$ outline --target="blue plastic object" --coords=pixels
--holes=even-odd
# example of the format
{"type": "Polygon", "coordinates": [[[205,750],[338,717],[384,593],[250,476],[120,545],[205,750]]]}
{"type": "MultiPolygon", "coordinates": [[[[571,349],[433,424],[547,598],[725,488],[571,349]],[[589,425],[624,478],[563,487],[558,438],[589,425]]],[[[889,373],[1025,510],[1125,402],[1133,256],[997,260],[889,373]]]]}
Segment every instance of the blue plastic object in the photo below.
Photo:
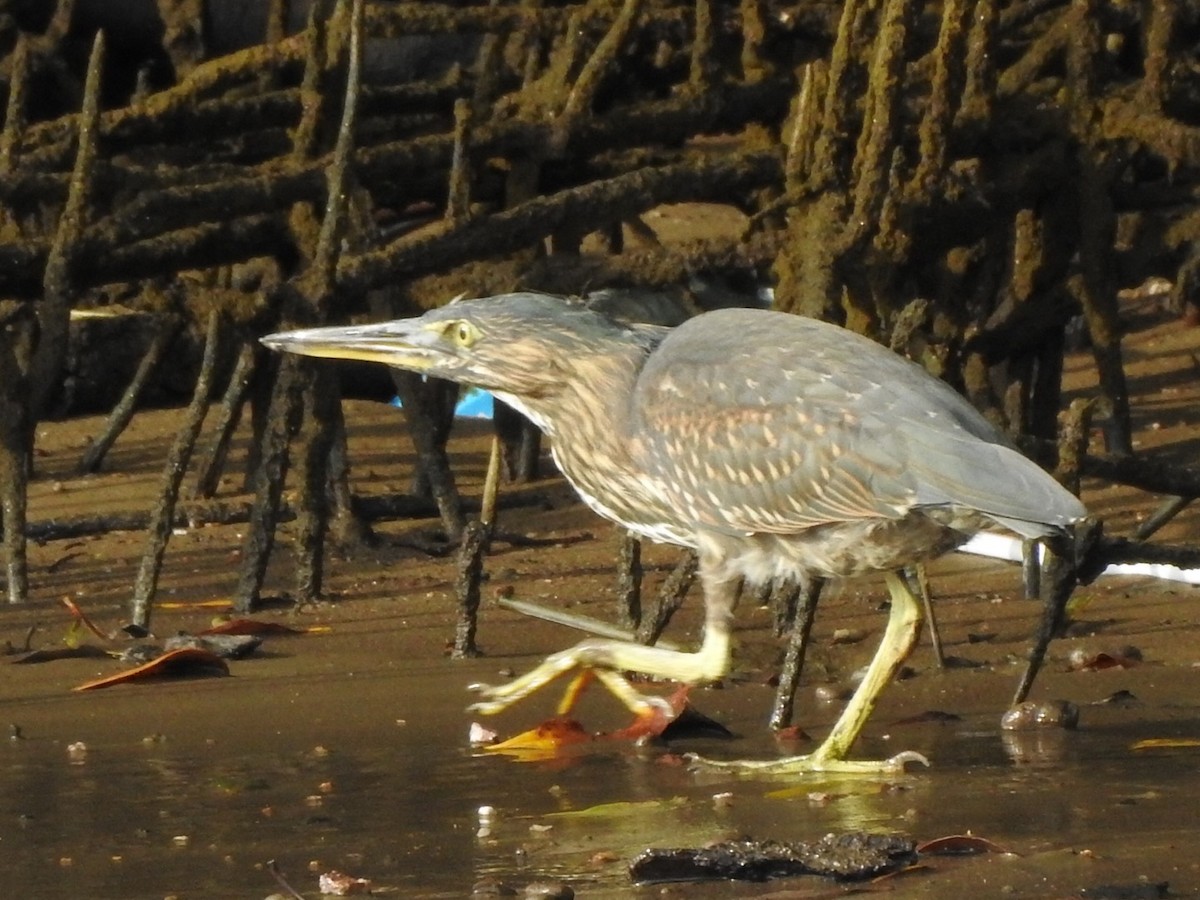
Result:
{"type": "MultiPolygon", "coordinates": [[[[455,411],[456,417],[485,419],[492,419],[494,415],[494,398],[490,393],[478,388],[467,388],[461,395],[455,411]]],[[[402,401],[398,396],[394,396],[390,402],[395,407],[402,408],[402,401]]]]}

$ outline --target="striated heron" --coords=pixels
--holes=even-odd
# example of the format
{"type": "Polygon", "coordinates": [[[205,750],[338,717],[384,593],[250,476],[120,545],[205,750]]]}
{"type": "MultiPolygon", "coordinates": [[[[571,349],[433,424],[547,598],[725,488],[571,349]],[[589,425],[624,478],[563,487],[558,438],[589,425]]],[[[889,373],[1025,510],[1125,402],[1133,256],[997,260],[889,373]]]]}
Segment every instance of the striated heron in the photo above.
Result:
{"type": "Polygon", "coordinates": [[[898,570],[947,552],[978,531],[999,525],[1029,539],[1065,539],[1086,513],[1080,501],[1019,452],[960,395],[916,365],[868,339],[824,322],[776,312],[733,308],[701,314],[673,330],[617,322],[577,302],[530,292],[450,303],[417,318],[364,326],[319,328],[276,334],[263,339],[269,347],[312,356],[374,361],[487,389],[529,417],[552,439],[554,460],[591,509],[646,538],[693,548],[699,555],[705,607],[703,644],[694,654],[596,638],[550,656],[538,668],[501,686],[476,686],[482,698],[473,708],[494,714],[572,669],[590,671],[639,716],[662,714],[662,700],[637,692],[620,673],[630,671],[692,684],[720,679],[730,667],[730,626],[738,585],[809,575],[844,577],[882,570],[892,599],[883,640],[862,682],[824,742],[812,754],[753,765],[775,771],[877,772],[901,768],[913,753],[873,762],[845,758],[884,688],[917,641],[923,611],[898,570]]]}

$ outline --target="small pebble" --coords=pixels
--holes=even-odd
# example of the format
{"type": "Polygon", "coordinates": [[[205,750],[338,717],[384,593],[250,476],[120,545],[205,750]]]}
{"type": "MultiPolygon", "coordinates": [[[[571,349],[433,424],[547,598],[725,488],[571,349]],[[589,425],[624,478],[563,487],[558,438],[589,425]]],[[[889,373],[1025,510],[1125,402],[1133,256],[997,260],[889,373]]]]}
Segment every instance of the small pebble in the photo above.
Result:
{"type": "Polygon", "coordinates": [[[1050,728],[1073,729],[1078,725],[1079,709],[1075,704],[1065,700],[1053,700],[1042,702],[1027,701],[1011,708],[1003,715],[1001,723],[1002,730],[1013,731],[1050,728]]]}
{"type": "Polygon", "coordinates": [[[487,877],[476,883],[472,889],[472,897],[509,897],[517,895],[517,890],[493,877],[487,877]]]}
{"type": "Polygon", "coordinates": [[[526,886],[524,896],[530,900],[573,900],[575,893],[571,887],[563,882],[546,881],[544,882],[533,882],[526,886]]]}
{"type": "Polygon", "coordinates": [[[468,736],[468,742],[473,746],[483,746],[496,742],[498,735],[495,731],[477,722],[473,722],[470,726],[468,736]]]}
{"type": "Polygon", "coordinates": [[[826,703],[831,703],[846,699],[850,693],[847,689],[839,685],[823,684],[814,688],[814,696],[819,702],[826,703]]]}

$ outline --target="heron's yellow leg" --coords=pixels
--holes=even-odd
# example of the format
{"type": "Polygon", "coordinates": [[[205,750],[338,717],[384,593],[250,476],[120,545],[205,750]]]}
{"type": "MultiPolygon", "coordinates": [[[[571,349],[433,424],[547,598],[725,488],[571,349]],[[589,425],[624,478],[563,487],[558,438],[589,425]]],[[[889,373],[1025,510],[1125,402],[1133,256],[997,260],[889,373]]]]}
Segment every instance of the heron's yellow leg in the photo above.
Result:
{"type": "Polygon", "coordinates": [[[557,706],[555,715],[562,717],[569,715],[577,704],[582,695],[595,678],[595,670],[584,669],[576,674],[571,680],[557,706]]]}
{"type": "MultiPolygon", "coordinates": [[[[483,697],[469,709],[485,714],[497,713],[572,670],[590,671],[626,706],[639,716],[661,709],[666,700],[637,692],[619,673],[629,671],[688,684],[694,684],[718,680],[728,671],[730,644],[728,629],[722,621],[706,625],[704,642],[698,652],[688,653],[611,640],[589,640],[550,656],[533,670],[503,685],[472,685],[472,689],[483,697]]],[[[564,699],[564,703],[572,702],[577,693],[572,685],[564,699]]]]}
{"type": "Polygon", "coordinates": [[[824,742],[810,754],[768,761],[743,761],[721,762],[697,760],[700,766],[732,769],[744,772],[790,774],[820,773],[875,774],[903,771],[906,762],[929,763],[918,753],[907,751],[885,760],[865,761],[845,759],[874,708],[881,691],[894,677],[916,643],[922,622],[922,606],[898,574],[889,573],[886,578],[892,601],[889,619],[882,641],[862,681],[824,742]]]}
{"type": "MultiPolygon", "coordinates": [[[[643,709],[651,700],[633,688],[627,679],[618,672],[601,669],[583,668],[573,676],[556,708],[556,716],[565,717],[571,714],[585,691],[597,679],[619,700],[627,707],[635,711],[644,710],[646,716],[661,716],[664,710],[656,705],[651,709],[643,709]]],[[[638,718],[642,717],[641,711],[638,718]]]]}

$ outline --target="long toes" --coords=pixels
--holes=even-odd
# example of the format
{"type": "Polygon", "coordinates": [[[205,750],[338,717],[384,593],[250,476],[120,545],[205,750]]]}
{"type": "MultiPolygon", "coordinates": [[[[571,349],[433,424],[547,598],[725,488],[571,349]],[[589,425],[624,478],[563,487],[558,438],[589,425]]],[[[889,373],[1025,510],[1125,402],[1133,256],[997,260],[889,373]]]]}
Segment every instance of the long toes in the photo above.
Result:
{"type": "Polygon", "coordinates": [[[501,701],[481,701],[468,705],[467,711],[473,713],[478,713],[484,715],[495,715],[507,708],[509,703],[501,701]]]}
{"type": "Polygon", "coordinates": [[[498,685],[492,685],[484,683],[474,683],[467,686],[468,692],[476,695],[487,701],[496,701],[505,700],[510,702],[524,695],[514,693],[512,684],[498,685]]]}

